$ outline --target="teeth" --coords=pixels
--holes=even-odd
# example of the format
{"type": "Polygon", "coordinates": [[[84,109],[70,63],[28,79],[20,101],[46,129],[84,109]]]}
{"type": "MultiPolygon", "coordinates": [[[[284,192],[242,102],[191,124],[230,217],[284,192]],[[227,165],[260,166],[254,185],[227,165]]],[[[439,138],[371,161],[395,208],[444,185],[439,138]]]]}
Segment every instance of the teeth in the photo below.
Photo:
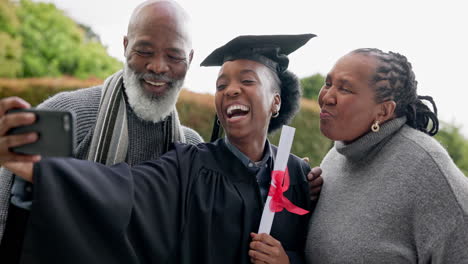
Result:
{"type": "Polygon", "coordinates": [[[247,106],[241,105],[232,105],[228,107],[227,112],[228,115],[232,114],[232,113],[234,110],[249,111],[249,108],[247,106]]]}
{"type": "Polygon", "coordinates": [[[166,83],[164,82],[153,82],[146,80],[144,81],[152,85],[157,86],[162,86],[166,83]]]}

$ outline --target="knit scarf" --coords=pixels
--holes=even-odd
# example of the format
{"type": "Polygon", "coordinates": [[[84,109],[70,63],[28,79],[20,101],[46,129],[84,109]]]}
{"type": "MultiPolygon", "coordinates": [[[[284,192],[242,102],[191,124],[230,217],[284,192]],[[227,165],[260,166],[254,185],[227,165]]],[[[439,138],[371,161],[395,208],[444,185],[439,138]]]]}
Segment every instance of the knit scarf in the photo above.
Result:
{"type": "MultiPolygon", "coordinates": [[[[87,159],[107,165],[110,165],[125,161],[129,142],[127,120],[126,103],[124,94],[123,71],[119,71],[106,79],[103,86],[99,109],[87,159]]],[[[166,145],[166,151],[171,142],[180,142],[185,143],[185,137],[178,116],[177,112],[174,105],[174,109],[168,117],[163,122],[168,122],[167,129],[164,136],[165,140],[161,143],[166,145]]]]}

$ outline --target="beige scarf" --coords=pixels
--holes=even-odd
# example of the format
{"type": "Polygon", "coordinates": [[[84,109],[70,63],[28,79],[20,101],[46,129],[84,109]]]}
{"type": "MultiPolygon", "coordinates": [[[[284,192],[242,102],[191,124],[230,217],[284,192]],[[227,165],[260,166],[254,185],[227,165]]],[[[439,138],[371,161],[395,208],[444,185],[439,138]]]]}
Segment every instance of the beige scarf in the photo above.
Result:
{"type": "MultiPolygon", "coordinates": [[[[99,162],[103,164],[110,165],[125,161],[129,142],[128,135],[126,104],[124,96],[123,73],[124,72],[120,71],[107,78],[103,86],[101,99],[97,117],[96,124],[88,155],[88,160],[99,162]]],[[[165,137],[166,152],[171,142],[180,142],[185,143],[185,137],[178,116],[177,111],[174,109],[167,121],[171,123],[167,132],[166,130],[165,137]]]]}

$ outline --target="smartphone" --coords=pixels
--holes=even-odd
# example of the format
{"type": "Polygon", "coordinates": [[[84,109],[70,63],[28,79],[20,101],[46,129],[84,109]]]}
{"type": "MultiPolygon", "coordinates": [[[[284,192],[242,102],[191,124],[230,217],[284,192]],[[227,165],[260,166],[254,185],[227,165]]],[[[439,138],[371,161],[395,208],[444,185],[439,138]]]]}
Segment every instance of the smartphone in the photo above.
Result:
{"type": "Polygon", "coordinates": [[[36,114],[36,122],[30,125],[13,128],[8,131],[8,134],[19,134],[31,132],[37,132],[39,137],[36,142],[11,148],[13,152],[21,154],[38,154],[47,157],[69,157],[73,156],[75,147],[75,119],[73,113],[66,111],[44,110],[31,108],[27,109],[15,109],[8,111],[8,113],[29,112],[36,114]]]}

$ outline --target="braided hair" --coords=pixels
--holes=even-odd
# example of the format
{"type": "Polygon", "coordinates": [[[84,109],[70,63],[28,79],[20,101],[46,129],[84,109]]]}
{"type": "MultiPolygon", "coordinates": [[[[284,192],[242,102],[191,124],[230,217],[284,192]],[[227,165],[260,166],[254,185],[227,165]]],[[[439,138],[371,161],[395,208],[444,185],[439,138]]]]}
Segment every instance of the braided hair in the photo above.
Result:
{"type": "MultiPolygon", "coordinates": [[[[277,73],[277,76],[276,80],[277,84],[274,90],[280,94],[281,100],[281,107],[279,112],[279,116],[271,119],[269,125],[268,129],[268,133],[271,133],[282,127],[282,126],[290,123],[295,115],[299,111],[300,105],[300,99],[302,95],[302,91],[298,77],[293,73],[287,70],[281,73],[277,73]]],[[[272,74],[276,75],[275,73],[272,74]]]]}
{"type": "Polygon", "coordinates": [[[395,101],[396,105],[395,113],[396,117],[406,116],[407,120],[406,124],[431,136],[435,135],[438,131],[439,127],[439,122],[437,116],[437,108],[432,97],[428,96],[417,96],[417,83],[411,64],[406,57],[400,54],[392,52],[386,53],[378,49],[368,48],[354,50],[350,53],[355,54],[365,54],[375,58],[379,61],[375,74],[370,81],[374,85],[376,94],[376,101],[379,103],[390,100],[395,101]],[[428,100],[432,105],[433,111],[426,105],[421,100],[428,100]]]}

